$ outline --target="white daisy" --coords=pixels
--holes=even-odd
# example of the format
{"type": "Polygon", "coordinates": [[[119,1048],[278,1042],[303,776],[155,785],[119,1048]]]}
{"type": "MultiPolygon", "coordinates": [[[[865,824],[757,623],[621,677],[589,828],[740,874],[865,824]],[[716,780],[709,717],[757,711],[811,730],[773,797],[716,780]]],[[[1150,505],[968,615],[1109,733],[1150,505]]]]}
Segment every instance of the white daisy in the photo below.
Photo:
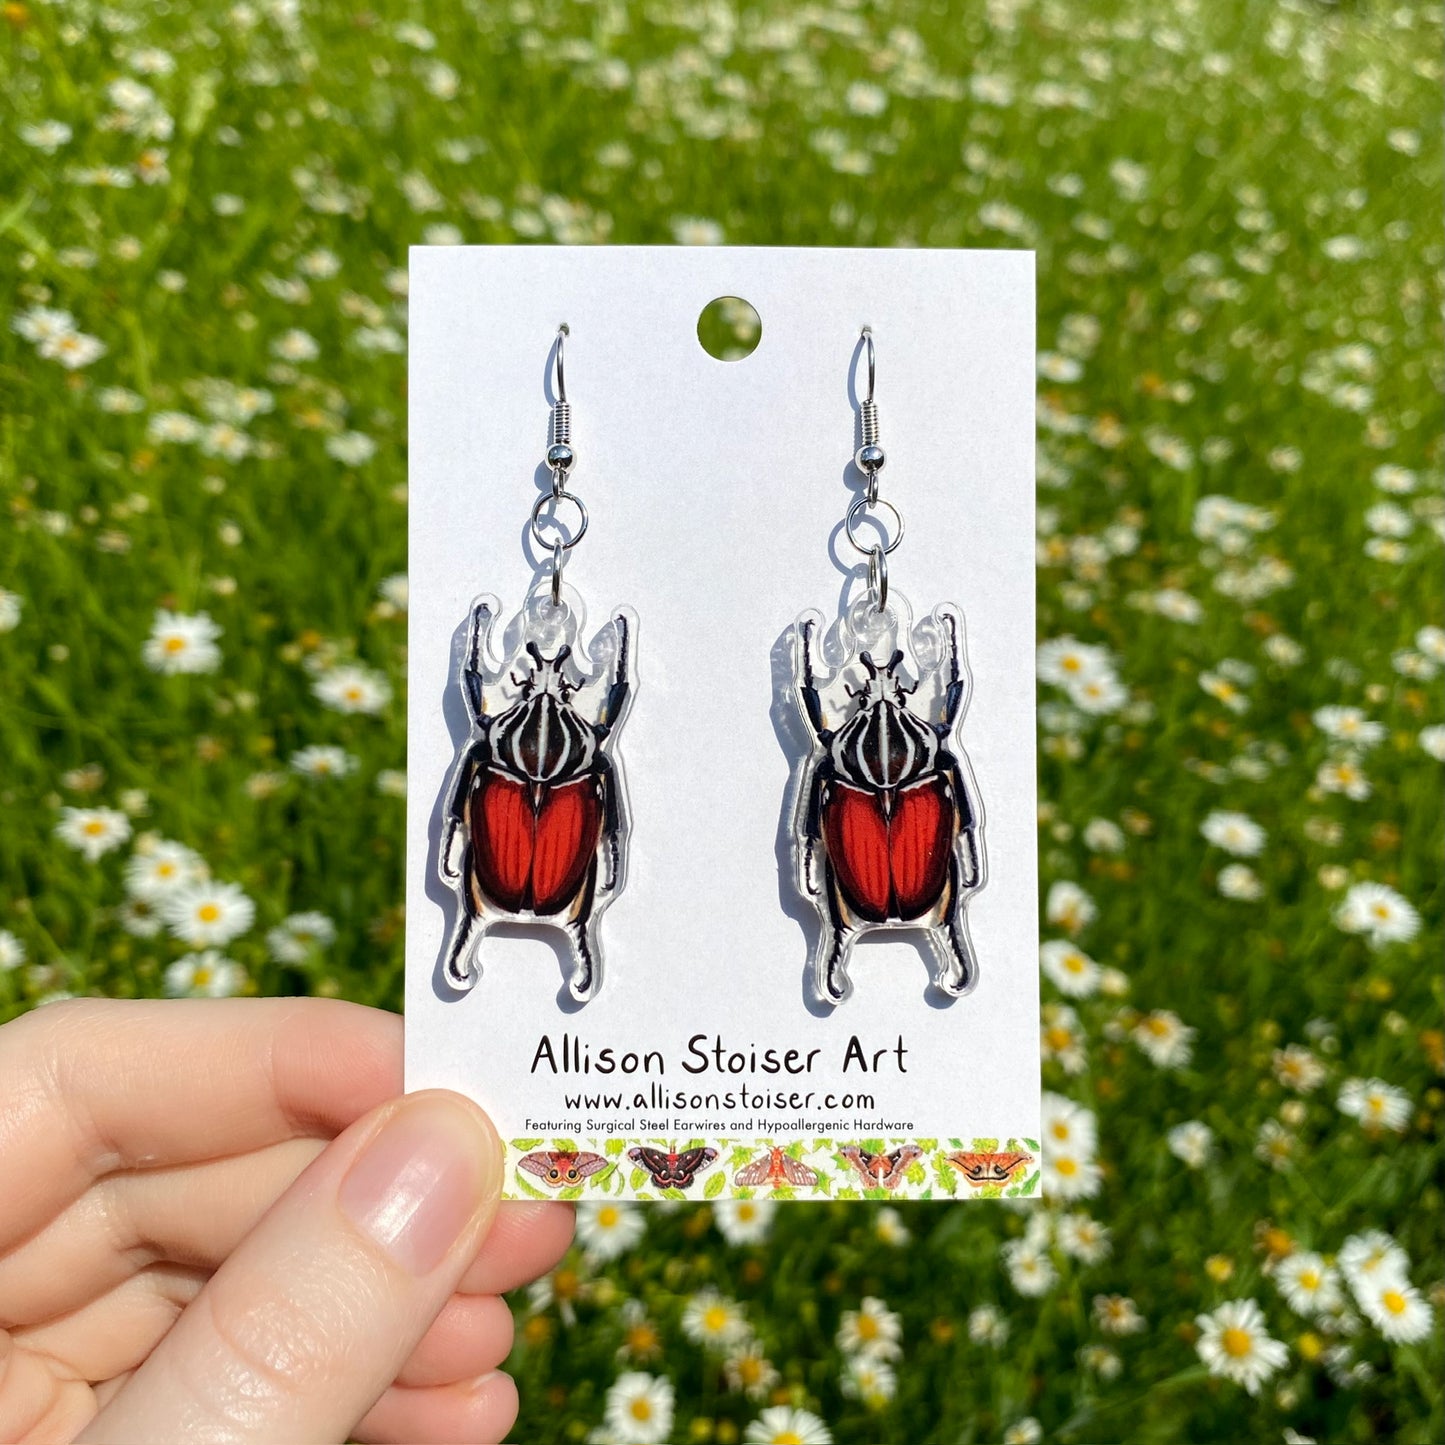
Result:
{"type": "Polygon", "coordinates": [[[1069,698],[1080,711],[1093,715],[1102,715],[1117,711],[1129,702],[1129,691],[1113,676],[1099,677],[1085,677],[1073,679],[1067,684],[1066,689],[1069,698]]]}
{"type": "Polygon", "coordinates": [[[61,818],[55,829],[56,836],[92,862],[123,844],[131,837],[132,826],[128,817],[121,811],[105,807],[91,808],[67,807],[61,808],[61,818]]]}
{"type": "Polygon", "coordinates": [[[204,673],[215,671],[222,657],[215,641],[223,631],[205,612],[194,615],[178,614],[162,609],[157,611],[151,633],[142,650],[143,661],[153,670],[167,675],[204,673]]]}
{"type": "Polygon", "coordinates": [[[376,715],[380,713],[391,699],[392,691],[388,680],[380,673],[360,665],[345,665],[331,669],[316,680],[313,687],[314,695],[327,706],[344,713],[376,715]]]}
{"type": "Polygon", "coordinates": [[[378,593],[382,600],[388,603],[399,611],[407,611],[409,600],[409,582],[407,573],[397,573],[384,578],[378,587],[378,593]]]}
{"type": "Polygon", "coordinates": [[[846,1355],[862,1355],[875,1359],[893,1359],[902,1354],[901,1334],[902,1330],[901,1317],[888,1309],[883,1301],[875,1297],[865,1297],[857,1311],[843,1311],[836,1339],[837,1347],[846,1355]]]}
{"type": "Polygon", "coordinates": [[[332,457],[346,465],[353,466],[362,465],[373,457],[377,449],[377,443],[370,437],[360,432],[350,431],[329,438],[326,443],[326,450],[332,457]]]}
{"type": "Polygon", "coordinates": [[[1084,843],[1092,852],[1117,853],[1123,851],[1126,841],[1125,834],[1119,826],[1110,820],[1102,818],[1093,818],[1085,825],[1082,835],[1084,843]]]}
{"type": "Polygon", "coordinates": [[[1353,801],[1362,801],[1370,796],[1373,787],[1353,756],[1344,756],[1323,762],[1316,772],[1316,785],[1325,792],[1342,794],[1353,801]]]}
{"type": "Polygon", "coordinates": [[[19,595],[0,586],[0,633],[12,632],[19,624],[22,614],[23,600],[19,595]]]}
{"type": "Polygon", "coordinates": [[[759,1243],[766,1239],[771,1229],[778,1204],[767,1200],[720,1200],[714,1207],[713,1217],[719,1231],[729,1244],[740,1245],[759,1243]]]}
{"type": "Polygon", "coordinates": [[[284,919],[281,924],[267,932],[266,939],[268,948],[274,960],[284,964],[302,964],[317,950],[327,948],[336,938],[336,926],[326,914],[312,911],[293,914],[284,919]]]}
{"type": "Polygon", "coordinates": [[[1301,1045],[1291,1044],[1273,1054],[1272,1067],[1276,1078],[1282,1085],[1301,1093],[1311,1092],[1323,1082],[1326,1072],[1324,1067],[1310,1050],[1301,1045]]]}
{"type": "Polygon", "coordinates": [[[718,245],[723,242],[725,233],[719,223],[711,219],[691,217],[678,217],[672,223],[672,231],[677,244],[686,246],[705,245],[718,245]]]}
{"type": "Polygon", "coordinates": [[[141,840],[128,862],[125,871],[126,888],[131,898],[157,904],[184,885],[204,880],[209,874],[208,866],[200,855],[185,845],[149,835],[141,840]]]}
{"type": "Polygon", "coordinates": [[[1227,1301],[1210,1314],[1197,1316],[1196,1322],[1201,1334],[1196,1346],[1199,1356],[1211,1373],[1241,1384],[1252,1395],[1257,1393],[1262,1383],[1284,1366],[1288,1358],[1287,1346],[1268,1336],[1262,1311],[1254,1299],[1227,1301]]]}
{"type": "Polygon", "coordinates": [[[1092,1155],[1097,1145],[1097,1129],[1095,1116],[1091,1111],[1059,1094],[1045,1090],[1041,1096],[1042,1130],[1045,1150],[1052,1147],[1092,1155]]]}
{"type": "Polygon", "coordinates": [[[1417,631],[1415,641],[1419,651],[1435,661],[1445,663],[1445,628],[1435,625],[1427,625],[1417,631]]]}
{"type": "Polygon", "coordinates": [[[404,770],[390,769],[383,769],[376,775],[376,786],[378,791],[384,795],[392,797],[405,798],[407,794],[407,775],[404,770]]]}
{"type": "Polygon", "coordinates": [[[1339,1269],[1357,1296],[1365,1289],[1374,1287],[1386,1280],[1400,1282],[1406,1279],[1409,1262],[1405,1252],[1392,1237],[1382,1231],[1371,1230],[1347,1237],[1336,1256],[1339,1269]]]}
{"type": "Polygon", "coordinates": [[[756,1420],[749,1423],[743,1435],[744,1445],[832,1445],[833,1437],[830,1430],[818,1416],[803,1408],[783,1405],[764,1409],[756,1420]]]}
{"type": "Polygon", "coordinates": [[[71,126],[60,120],[46,120],[36,123],[22,126],[19,131],[20,137],[25,144],[46,154],[51,154],[69,142],[73,134],[71,126]]]}
{"type": "Polygon", "coordinates": [[[751,1332],[742,1307],[735,1301],[728,1299],[712,1288],[705,1288],[689,1298],[681,1316],[681,1326],[685,1335],[695,1342],[723,1352],[748,1337],[751,1332]]]}
{"type": "Polygon", "coordinates": [[[207,949],[200,952],[187,954],[166,967],[164,978],[165,993],[172,997],[231,997],[240,991],[247,979],[246,971],[241,965],[225,957],[217,949],[207,949]]]}
{"type": "Polygon", "coordinates": [[[1088,1065],[1083,1032],[1076,1012],[1070,1006],[1049,1002],[1043,1006],[1041,1013],[1040,1044],[1041,1056],[1044,1060],[1057,1062],[1067,1075],[1080,1075],[1088,1065]]]}
{"type": "Polygon", "coordinates": [[[325,745],[315,745],[302,748],[293,754],[290,761],[292,770],[303,775],[316,778],[345,776],[355,770],[356,760],[340,747],[325,745]]]}
{"type": "MultiPolygon", "coordinates": [[[[1435,724],[1422,729],[1418,736],[1419,745],[1424,751],[1437,760],[1445,761],[1445,725],[1435,724]]],[[[3,608],[0,608],[0,617],[3,617],[3,608]]],[[[0,630],[5,630],[1,621],[0,630]]]]}
{"type": "Polygon", "coordinates": [[[911,1234],[898,1210],[890,1206],[878,1206],[874,1215],[874,1230],[879,1239],[884,1243],[895,1248],[904,1247],[911,1239],[911,1234]]]}
{"type": "Polygon", "coordinates": [[[1349,1078],[1342,1084],[1337,1103],[1340,1111],[1350,1117],[1356,1118],[1366,1129],[1403,1132],[1410,1118],[1410,1096],[1403,1090],[1377,1079],[1349,1078]]]}
{"type": "Polygon", "coordinates": [[[1347,932],[1364,934],[1371,946],[1378,947],[1386,943],[1410,941],[1419,930],[1420,920],[1418,912],[1402,895],[1387,885],[1375,882],[1361,882],[1351,887],[1335,910],[1334,919],[1338,927],[1347,932]]]}
{"type": "Polygon", "coordinates": [[[1082,643],[1067,635],[1040,643],[1036,653],[1036,670],[1039,680],[1048,684],[1064,686],[1078,679],[1091,678],[1110,678],[1115,674],[1111,654],[1103,647],[1082,643]]]}
{"type": "Polygon", "coordinates": [[[23,964],[27,956],[27,951],[23,942],[8,930],[0,929],[0,972],[9,972],[23,964]]]}
{"type": "Polygon", "coordinates": [[[750,1340],[735,1348],[724,1361],[724,1375],[730,1389],[743,1394],[752,1400],[759,1401],[767,1397],[779,1380],[779,1372],[763,1353],[760,1344],[750,1340]]]}
{"type": "Polygon", "coordinates": [[[314,337],[303,330],[293,327],[271,341],[271,352],[282,360],[294,363],[308,362],[316,359],[320,354],[320,348],[314,337]]]}
{"type": "Polygon", "coordinates": [[[161,443],[173,442],[187,444],[197,442],[203,434],[203,426],[196,418],[184,413],[173,411],[161,411],[153,414],[147,424],[147,436],[150,441],[161,443]]]}
{"type": "Polygon", "coordinates": [[[1098,1263],[1108,1256],[1112,1247],[1108,1229],[1086,1213],[1076,1212],[1062,1216],[1056,1224],[1056,1240],[1064,1253],[1087,1264],[1098,1263]]]}
{"type": "Polygon", "coordinates": [[[592,1262],[604,1262],[618,1257],[636,1245],[645,1231],[645,1222],[638,1205],[630,1202],[608,1202],[580,1201],[577,1206],[576,1236],[585,1256],[592,1262]]]}
{"type": "Polygon", "coordinates": [[[1046,1141],[1041,1168],[1041,1188],[1045,1198],[1068,1201],[1093,1197],[1100,1191],[1103,1176],[1097,1163],[1091,1155],[1072,1149],[1049,1146],[1046,1141]]]}
{"type": "Polygon", "coordinates": [[[1132,1298],[1124,1295],[1101,1295],[1093,1297],[1093,1317],[1099,1328],[1105,1333],[1118,1336],[1125,1336],[1142,1332],[1147,1326],[1147,1322],[1140,1312],[1132,1298]]]}
{"type": "Polygon", "coordinates": [[[1135,1042],[1151,1061],[1161,1068],[1181,1068],[1188,1064],[1192,1056],[1193,1041],[1197,1031],[1184,1023],[1170,1010],[1154,1010],[1142,1016],[1131,1031],[1135,1042]]]}
{"type": "Polygon", "coordinates": [[[1338,1271],[1319,1254],[1311,1252],[1289,1254],[1276,1267],[1274,1279],[1287,1304],[1298,1313],[1308,1318],[1314,1315],[1333,1313],[1343,1300],[1338,1271]]]}
{"type": "Polygon", "coordinates": [[[1362,1311],[1386,1339],[1394,1342],[1413,1343],[1430,1335],[1434,1312],[1412,1284],[1402,1279],[1385,1279],[1380,1281],[1372,1281],[1355,1292],[1362,1311]]]}
{"type": "Polygon", "coordinates": [[[1236,856],[1245,857],[1258,856],[1263,850],[1267,837],[1265,830],[1244,813],[1216,809],[1208,814],[1201,825],[1200,831],[1208,842],[1236,856]]]}
{"type": "Polygon", "coordinates": [[[1287,1170],[1294,1161],[1294,1153],[1297,1140],[1296,1136],[1278,1121],[1272,1118],[1264,1120],[1256,1134],[1256,1140],[1253,1152],[1258,1159],[1279,1171],[1287,1170]]]}
{"type": "Polygon", "coordinates": [[[970,1340],[976,1343],[1000,1347],[1006,1342],[1009,1332],[1009,1324],[1005,1315],[995,1306],[986,1304],[974,1308],[968,1316],[967,1327],[970,1340]]]}
{"type": "Polygon", "coordinates": [[[1001,1438],[1002,1445],[1038,1445],[1043,1438],[1042,1424],[1034,1417],[1026,1416],[1015,1422],[1005,1429],[1001,1438]]]}
{"type": "Polygon", "coordinates": [[[186,884],[168,894],[160,905],[161,914],[173,934],[194,947],[221,947],[248,930],[254,920],[255,904],[237,884],[205,880],[186,884]]]}
{"type": "Polygon", "coordinates": [[[1098,990],[1101,974],[1098,964],[1080,949],[1067,941],[1051,940],[1043,943],[1040,948],[1040,959],[1042,970],[1061,992],[1070,997],[1088,997],[1098,990]]]}
{"type": "Polygon", "coordinates": [[[868,1409],[879,1409],[895,1396],[897,1389],[897,1376],[892,1367],[884,1361],[867,1356],[855,1356],[846,1359],[840,1381],[841,1392],[847,1397],[860,1400],[868,1409]]]}
{"type": "Polygon", "coordinates": [[[85,367],[106,354],[108,348],[96,337],[77,331],[73,331],[42,340],[37,346],[38,354],[45,359],[57,361],[70,371],[85,367]]]}
{"type": "Polygon", "coordinates": [[[1348,706],[1326,706],[1316,710],[1313,715],[1314,724],[1328,736],[1336,740],[1364,748],[1372,746],[1382,741],[1387,735],[1387,730],[1383,724],[1368,719],[1360,708],[1348,706]]]}
{"type": "Polygon", "coordinates": [[[1168,1151],[1192,1169],[1201,1169],[1209,1162],[1213,1149],[1214,1134],[1208,1125],[1199,1120],[1191,1120],[1171,1128],[1166,1136],[1168,1151]]]}
{"type": "Polygon", "coordinates": [[[1238,901],[1256,901],[1262,897],[1264,892],[1263,886],[1257,874],[1245,864],[1236,863],[1227,865],[1220,870],[1217,879],[1218,890],[1222,897],[1238,901]]]}
{"type": "Polygon", "coordinates": [[[1050,924],[1062,928],[1072,935],[1079,934],[1097,915],[1097,906],[1088,893],[1072,881],[1062,880],[1051,885],[1045,904],[1046,921],[1050,924]]]}
{"type": "Polygon", "coordinates": [[[1025,1239],[1016,1239],[1003,1244],[1000,1253],[1013,1288],[1020,1294],[1027,1297],[1037,1297],[1047,1293],[1057,1279],[1057,1272],[1045,1249],[1025,1239]]]}
{"type": "Polygon", "coordinates": [[[631,1371],[620,1375],[607,1392],[604,1413],[607,1438],[621,1445],[661,1445],[671,1432],[674,1413],[674,1387],[668,1379],[643,1372],[631,1371]]]}
{"type": "Polygon", "coordinates": [[[73,333],[75,329],[75,318],[69,311],[41,306],[33,306],[15,314],[10,327],[24,339],[37,345],[64,335],[73,333]]]}

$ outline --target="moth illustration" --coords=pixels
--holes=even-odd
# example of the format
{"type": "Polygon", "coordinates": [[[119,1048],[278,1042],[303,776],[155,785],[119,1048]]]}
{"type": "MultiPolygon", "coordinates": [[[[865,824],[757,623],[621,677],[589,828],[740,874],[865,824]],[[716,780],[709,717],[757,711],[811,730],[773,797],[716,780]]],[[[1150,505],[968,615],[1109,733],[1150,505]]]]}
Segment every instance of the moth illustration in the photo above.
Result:
{"type": "Polygon", "coordinates": [[[735,1181],[739,1186],[754,1187],[766,1184],[776,1188],[791,1186],[796,1187],[809,1187],[817,1185],[819,1176],[816,1171],[785,1153],[782,1148],[772,1147],[766,1156],[760,1156],[736,1172],[735,1181]]]}
{"type": "Polygon", "coordinates": [[[881,1188],[895,1190],[909,1167],[923,1152],[918,1146],[910,1144],[886,1153],[871,1153],[852,1145],[840,1150],[840,1157],[851,1165],[867,1188],[881,1188]]]}
{"type": "Polygon", "coordinates": [[[684,1190],[691,1187],[699,1173],[711,1166],[718,1157],[718,1150],[710,1147],[694,1147],[677,1153],[645,1147],[636,1147],[628,1150],[628,1157],[646,1169],[656,1186],[684,1190]]]}
{"type": "Polygon", "coordinates": [[[537,1151],[525,1156],[517,1162],[519,1168],[538,1177],[549,1187],[558,1189],[580,1185],[589,1177],[610,1168],[610,1163],[602,1156],[591,1152],[537,1151]]]}
{"type": "Polygon", "coordinates": [[[1033,1156],[1025,1151],[983,1152],[958,1151],[947,1155],[948,1161],[958,1170],[972,1187],[978,1188],[988,1185],[1005,1185],[1017,1177],[1032,1160],[1033,1156]]]}

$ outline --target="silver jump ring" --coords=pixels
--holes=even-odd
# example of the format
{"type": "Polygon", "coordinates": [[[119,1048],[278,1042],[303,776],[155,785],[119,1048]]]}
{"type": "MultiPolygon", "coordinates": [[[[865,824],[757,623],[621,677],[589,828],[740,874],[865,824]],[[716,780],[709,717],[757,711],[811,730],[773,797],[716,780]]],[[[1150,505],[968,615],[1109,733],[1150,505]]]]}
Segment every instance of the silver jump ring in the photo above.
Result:
{"type": "Polygon", "coordinates": [[[554,608],[561,604],[561,596],[562,576],[566,549],[563,543],[559,539],[553,542],[550,584],[551,601],[554,608]]]}
{"type": "Polygon", "coordinates": [[[881,613],[886,610],[888,595],[888,574],[886,560],[886,550],[878,543],[868,552],[868,586],[875,605],[875,610],[881,613]]]}
{"type": "MultiPolygon", "coordinates": [[[[871,555],[880,545],[884,554],[891,554],[901,542],[904,531],[903,519],[895,506],[887,500],[865,496],[858,497],[849,510],[846,521],[846,533],[850,542],[860,554],[871,555]],[[857,532],[858,523],[869,509],[891,513],[896,529],[896,535],[884,544],[875,543],[867,545],[860,541],[857,532]]],[[[884,537],[889,534],[885,528],[884,537]]]]}
{"type": "Polygon", "coordinates": [[[544,493],[538,497],[532,510],[530,526],[533,537],[541,547],[558,546],[569,552],[586,534],[589,523],[589,516],[586,505],[574,494],[564,489],[560,491],[544,493]],[[563,530],[555,517],[542,518],[542,514],[547,505],[570,500],[579,511],[580,523],[575,535],[564,541],[560,536],[550,541],[543,529],[544,520],[560,534],[563,530]]]}

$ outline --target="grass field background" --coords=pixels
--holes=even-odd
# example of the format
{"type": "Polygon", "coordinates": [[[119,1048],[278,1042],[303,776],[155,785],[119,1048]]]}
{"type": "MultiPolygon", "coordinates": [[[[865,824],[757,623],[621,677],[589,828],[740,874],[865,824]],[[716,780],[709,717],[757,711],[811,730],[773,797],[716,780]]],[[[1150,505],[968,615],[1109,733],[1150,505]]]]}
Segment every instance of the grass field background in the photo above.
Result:
{"type": "Polygon", "coordinates": [[[518,1302],[519,1441],[1428,1441],[1442,1439],[1441,759],[1444,754],[1440,404],[1441,15],[1438,6],[995,0],[989,4],[587,3],[25,4],[0,9],[0,489],[0,1018],[64,994],[311,992],[398,1006],[402,963],[406,246],[457,241],[1037,247],[1039,272],[1039,580],[1045,1083],[1055,1130],[1042,1207],[593,1208],[564,1267],[518,1302]]]}

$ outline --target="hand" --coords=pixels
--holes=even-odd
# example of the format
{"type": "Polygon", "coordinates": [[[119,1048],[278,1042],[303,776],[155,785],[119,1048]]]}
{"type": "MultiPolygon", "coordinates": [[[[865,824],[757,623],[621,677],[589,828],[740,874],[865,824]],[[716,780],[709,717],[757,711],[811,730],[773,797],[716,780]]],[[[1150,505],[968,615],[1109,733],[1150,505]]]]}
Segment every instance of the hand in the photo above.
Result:
{"type": "Polygon", "coordinates": [[[511,1349],[512,1319],[499,1294],[551,1268],[571,1240],[572,1211],[558,1204],[498,1204],[503,1151],[487,1117],[461,1096],[435,1091],[401,1097],[401,1019],[374,1009],[323,999],[146,1002],[73,1001],[48,1005],[0,1029],[0,1441],[302,1442],[501,1439],[516,1416],[515,1385],[497,1369],[511,1349]]]}

